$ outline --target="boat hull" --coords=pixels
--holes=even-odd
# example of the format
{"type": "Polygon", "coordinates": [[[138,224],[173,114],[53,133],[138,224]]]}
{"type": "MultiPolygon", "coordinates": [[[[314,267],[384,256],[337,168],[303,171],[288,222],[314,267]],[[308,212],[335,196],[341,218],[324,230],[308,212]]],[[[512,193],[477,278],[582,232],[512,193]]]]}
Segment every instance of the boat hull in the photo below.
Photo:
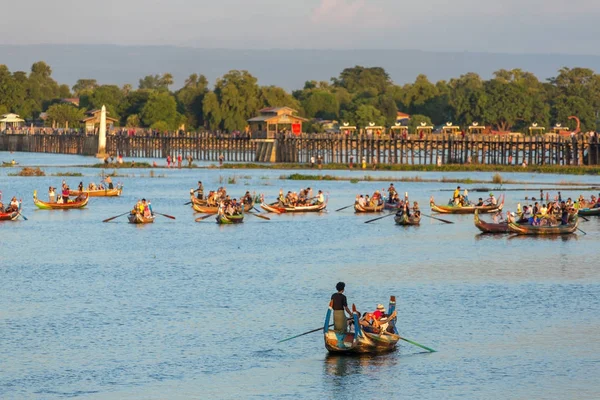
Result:
{"type": "Polygon", "coordinates": [[[15,211],[16,212],[6,213],[0,213],[0,221],[13,221],[17,219],[19,215],[19,212],[15,211]]]}
{"type": "Polygon", "coordinates": [[[539,226],[525,225],[519,224],[515,222],[509,222],[508,227],[511,233],[515,233],[521,235],[549,235],[572,234],[577,230],[577,222],[570,224],[566,225],[552,226],[539,226]]]}
{"type": "Polygon", "coordinates": [[[89,196],[86,196],[84,200],[77,202],[61,203],[63,204],[55,203],[50,203],[44,202],[40,200],[34,195],[34,200],[33,198],[34,203],[38,208],[43,209],[63,209],[61,210],[70,209],[76,209],[85,207],[87,205],[89,200],[89,196]]]}
{"type": "Polygon", "coordinates": [[[403,214],[400,216],[396,215],[394,218],[396,224],[406,226],[416,225],[420,225],[421,216],[415,216],[413,215],[409,217],[407,214],[403,214]]]}
{"type": "Polygon", "coordinates": [[[129,214],[128,217],[129,223],[136,224],[145,224],[152,223],[154,222],[155,216],[149,217],[148,218],[144,217],[139,214],[129,214]]]}
{"type": "Polygon", "coordinates": [[[216,220],[217,224],[238,224],[243,223],[244,216],[243,214],[231,215],[221,214],[216,215],[216,220]]]}
{"type": "Polygon", "coordinates": [[[357,203],[355,203],[354,207],[355,213],[376,213],[381,212],[383,211],[385,206],[384,204],[373,206],[362,206],[357,203]]]}
{"type": "Polygon", "coordinates": [[[362,331],[357,337],[355,333],[342,333],[330,330],[324,334],[325,346],[330,353],[343,354],[347,354],[384,353],[394,351],[400,338],[397,334],[387,333],[382,335],[378,334],[374,334],[362,331]]]}
{"type": "Polygon", "coordinates": [[[501,200],[498,205],[480,206],[467,206],[463,207],[455,206],[448,206],[436,205],[432,200],[430,203],[431,210],[438,213],[445,214],[474,214],[476,210],[480,213],[494,213],[502,210],[504,203],[504,196],[501,200]]]}
{"type": "Polygon", "coordinates": [[[85,190],[81,191],[75,190],[70,190],[69,193],[70,196],[78,196],[81,194],[86,194],[90,197],[116,197],[121,196],[122,192],[122,187],[117,188],[98,190],[85,190]]]}
{"type": "Polygon", "coordinates": [[[600,207],[596,208],[589,208],[579,209],[578,211],[578,215],[581,216],[599,216],[600,214],[600,207]]]}
{"type": "Polygon", "coordinates": [[[484,233],[506,233],[510,232],[508,226],[508,222],[500,223],[490,223],[483,221],[479,218],[479,212],[477,209],[474,214],[474,223],[477,228],[484,233]]]}
{"type": "MultiPolygon", "coordinates": [[[[217,206],[209,206],[205,204],[207,203],[201,204],[192,202],[192,208],[193,208],[195,212],[201,213],[212,214],[217,214],[219,207],[217,206]]],[[[254,207],[254,203],[250,203],[252,204],[245,204],[244,207],[244,211],[246,212],[250,211],[254,207]]]]}
{"type": "Polygon", "coordinates": [[[262,203],[260,205],[261,208],[268,212],[279,213],[277,214],[284,213],[294,213],[315,212],[319,212],[325,210],[327,203],[325,203],[306,206],[291,207],[285,206],[278,206],[277,203],[270,204],[262,203]]]}

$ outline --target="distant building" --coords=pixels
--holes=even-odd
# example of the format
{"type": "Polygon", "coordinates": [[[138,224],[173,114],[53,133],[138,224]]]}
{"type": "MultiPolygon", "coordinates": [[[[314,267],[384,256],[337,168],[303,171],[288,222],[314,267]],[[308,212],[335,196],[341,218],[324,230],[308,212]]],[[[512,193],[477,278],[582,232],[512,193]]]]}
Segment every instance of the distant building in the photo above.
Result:
{"type": "Polygon", "coordinates": [[[0,121],[0,130],[2,131],[8,129],[15,129],[20,127],[24,124],[24,120],[20,118],[20,116],[16,114],[12,113],[8,113],[1,116],[0,121]]]}
{"type": "MultiPolygon", "coordinates": [[[[80,121],[84,124],[85,132],[96,132],[96,129],[99,128],[100,122],[100,118],[101,110],[91,110],[86,113],[90,116],[80,121]]],[[[118,119],[114,118],[108,116],[109,113],[107,112],[106,120],[107,130],[111,130],[114,125],[118,123],[118,119]]]]}
{"type": "Polygon", "coordinates": [[[260,115],[250,119],[248,121],[251,133],[262,132],[266,132],[268,136],[272,136],[279,132],[289,131],[299,135],[302,131],[302,123],[308,120],[304,118],[294,115],[297,111],[289,107],[269,107],[259,110],[260,115]]]}

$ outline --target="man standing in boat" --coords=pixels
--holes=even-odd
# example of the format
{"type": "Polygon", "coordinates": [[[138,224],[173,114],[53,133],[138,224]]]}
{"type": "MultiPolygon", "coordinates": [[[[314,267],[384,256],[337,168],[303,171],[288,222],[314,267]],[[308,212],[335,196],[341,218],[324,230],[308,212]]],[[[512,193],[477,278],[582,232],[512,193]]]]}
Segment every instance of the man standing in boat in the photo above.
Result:
{"type": "Polygon", "coordinates": [[[193,192],[197,192],[197,197],[200,201],[201,200],[203,199],[203,195],[204,191],[203,185],[201,181],[198,181],[198,188],[193,192]]]}
{"type": "Polygon", "coordinates": [[[347,319],[346,315],[344,311],[346,311],[351,318],[352,314],[348,307],[347,300],[346,296],[343,294],[345,289],[345,282],[338,282],[336,285],[337,292],[332,295],[331,299],[333,302],[333,308],[334,330],[341,332],[347,332],[347,319]]]}

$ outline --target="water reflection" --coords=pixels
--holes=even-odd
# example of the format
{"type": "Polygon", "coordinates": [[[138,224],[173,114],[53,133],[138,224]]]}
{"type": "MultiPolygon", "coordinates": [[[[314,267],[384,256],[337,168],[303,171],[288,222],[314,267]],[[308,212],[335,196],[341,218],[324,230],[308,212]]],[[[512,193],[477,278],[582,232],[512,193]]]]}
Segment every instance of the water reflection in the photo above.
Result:
{"type": "Polygon", "coordinates": [[[344,377],[344,376],[361,375],[376,373],[380,370],[389,368],[398,364],[399,357],[397,352],[374,355],[370,354],[352,355],[345,355],[327,354],[324,361],[324,371],[326,375],[344,377]]]}
{"type": "Polygon", "coordinates": [[[509,235],[508,240],[517,242],[520,241],[557,241],[559,240],[563,242],[574,241],[579,240],[579,234],[561,234],[559,235],[509,235]]]}

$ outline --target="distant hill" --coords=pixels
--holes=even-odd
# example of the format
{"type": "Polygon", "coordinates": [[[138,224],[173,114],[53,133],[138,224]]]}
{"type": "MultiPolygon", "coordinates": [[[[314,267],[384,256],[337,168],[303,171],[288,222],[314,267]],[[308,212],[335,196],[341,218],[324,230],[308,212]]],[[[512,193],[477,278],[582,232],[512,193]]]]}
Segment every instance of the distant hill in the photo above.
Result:
{"type": "Polygon", "coordinates": [[[175,79],[174,88],[179,88],[190,73],[203,73],[212,84],[215,79],[232,69],[245,69],[258,78],[261,85],[277,85],[289,90],[302,88],[306,80],[327,80],[338,75],[344,68],[359,65],[384,67],[397,84],[412,82],[419,73],[425,74],[433,81],[457,77],[467,72],[475,72],[488,79],[495,70],[518,68],[532,72],[542,80],[555,76],[560,67],[585,67],[600,71],[600,56],[583,55],[521,54],[508,54],[457,52],[429,52],[414,50],[261,50],[207,49],[169,46],[67,45],[0,45],[0,64],[6,64],[12,70],[28,70],[35,61],[45,61],[52,67],[54,78],[61,83],[72,85],[80,78],[93,78],[104,84],[111,83],[121,85],[128,82],[136,88],[139,78],[151,74],[172,73],[175,79]]]}

